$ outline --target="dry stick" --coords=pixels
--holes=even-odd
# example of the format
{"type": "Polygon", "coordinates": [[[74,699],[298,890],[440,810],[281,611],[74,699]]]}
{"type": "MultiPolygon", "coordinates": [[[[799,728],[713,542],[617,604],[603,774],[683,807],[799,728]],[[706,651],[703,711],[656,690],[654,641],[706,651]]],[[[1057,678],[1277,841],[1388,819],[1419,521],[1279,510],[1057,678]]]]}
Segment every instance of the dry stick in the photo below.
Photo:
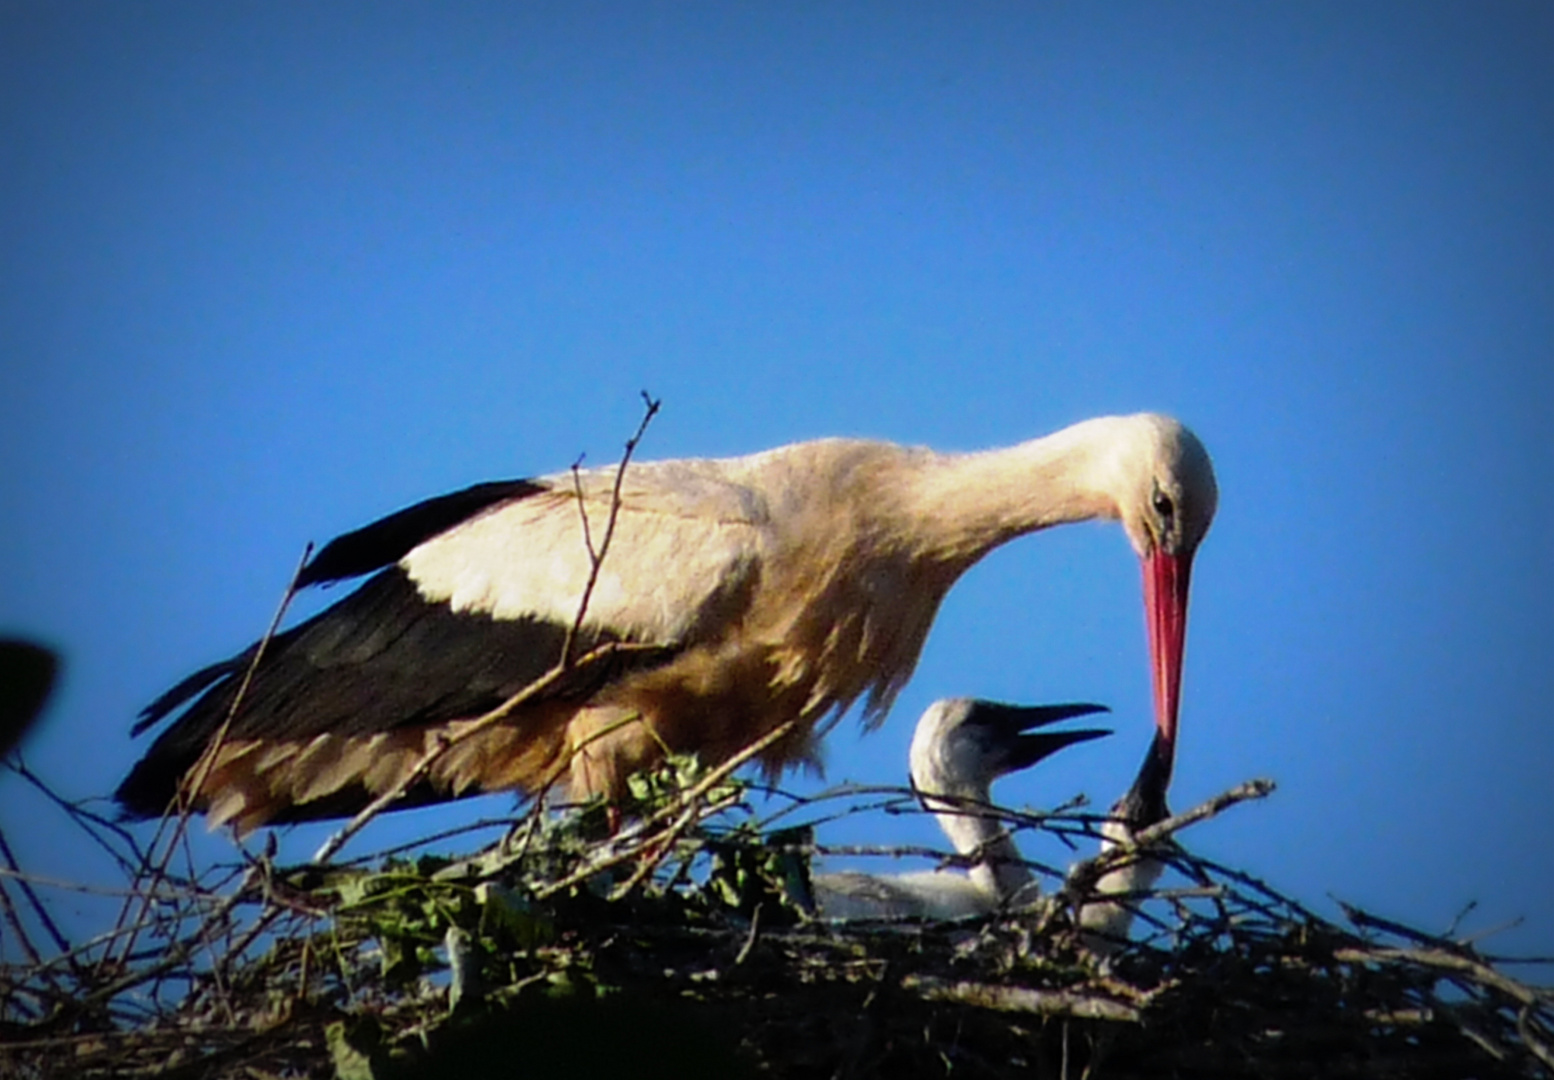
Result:
{"type": "MultiPolygon", "coordinates": [[[[655,400],[642,391],[646,410],[637,430],[627,441],[613,481],[611,502],[604,535],[598,550],[594,547],[580,471],[581,458],[573,464],[571,471],[585,550],[590,562],[590,571],[581,596],[577,612],[563,642],[560,665],[563,669],[572,666],[576,639],[584,622],[604,559],[612,541],[622,503],[621,492],[626,468],[647,428],[661,406],[661,400],[655,400]]],[[[581,742],[569,748],[564,756],[553,766],[532,795],[532,806],[525,823],[528,827],[519,857],[526,853],[534,834],[550,790],[565,772],[569,771],[578,754],[590,743],[630,723],[638,722],[642,717],[633,715],[590,734],[581,742]]],[[[647,725],[648,731],[667,756],[668,749],[651,725],[647,725]]]]}
{"type": "MultiPolygon", "coordinates": [[[[1149,850],[1188,826],[1210,818],[1239,803],[1268,796],[1276,787],[1270,779],[1255,779],[1222,793],[1183,813],[1169,817],[1141,831],[1130,839],[1089,859],[1082,860],[1069,870],[1063,890],[1059,894],[1073,903],[1093,901],[1096,884],[1105,873],[1140,862],[1151,854],[1149,850]]],[[[1125,904],[1134,917],[1142,914],[1139,903],[1157,894],[1155,889],[1108,895],[1107,901],[1125,904]]],[[[1224,920],[1223,901],[1214,898],[1224,920]]]]}
{"type": "Polygon", "coordinates": [[[1239,902],[1249,909],[1257,911],[1276,923],[1291,921],[1288,916],[1273,909],[1278,908],[1285,912],[1291,912],[1313,925],[1329,925],[1328,921],[1298,902],[1281,894],[1262,881],[1248,873],[1196,855],[1190,861],[1194,869],[1216,874],[1245,886],[1266,899],[1269,903],[1260,903],[1245,895],[1238,895],[1239,902]]]}
{"type": "MultiPolygon", "coordinates": [[[[1467,902],[1462,909],[1457,912],[1444,934],[1444,938],[1454,938],[1460,925],[1464,919],[1478,907],[1478,901],[1474,899],[1467,902]]],[[[1466,943],[1471,939],[1466,939],[1462,943],[1466,943]]]]}
{"type": "Polygon", "coordinates": [[[8,891],[5,887],[3,881],[0,881],[0,911],[26,955],[34,970],[41,971],[43,964],[41,955],[31,942],[8,891]]]}
{"type": "MultiPolygon", "coordinates": [[[[1447,932],[1442,938],[1459,946],[1470,947],[1483,940],[1521,926],[1525,920],[1525,916],[1517,916],[1499,923],[1460,937],[1454,937],[1454,929],[1447,932]]],[[[1548,960],[1541,960],[1532,959],[1523,962],[1548,962],[1548,960]]]]}
{"type": "Polygon", "coordinates": [[[590,558],[590,574],[581,597],[578,610],[564,642],[560,660],[551,670],[510,697],[501,705],[474,720],[469,726],[451,735],[439,737],[413,768],[356,815],[348,824],[329,838],[314,855],[313,863],[325,863],[369,822],[399,798],[454,746],[493,726],[578,667],[624,652],[662,648],[658,646],[619,642],[607,642],[574,661],[572,655],[576,633],[585,619],[592,592],[613,535],[620,508],[620,491],[629,461],[648,425],[662,404],[643,392],[646,412],[634,435],[627,441],[625,454],[617,468],[609,519],[598,552],[594,552],[587,531],[587,519],[584,513],[585,544],[590,558]]]}
{"type": "MultiPolygon", "coordinates": [[[[217,918],[209,917],[198,926],[197,932],[211,958],[211,976],[215,986],[216,996],[230,1024],[236,1021],[223,975],[223,970],[228,957],[220,951],[216,935],[221,932],[216,926],[217,918]]],[[[173,839],[181,840],[188,866],[191,880],[196,880],[196,870],[193,850],[189,842],[187,828],[182,829],[173,839]]],[[[186,805],[181,811],[186,817],[190,810],[186,805]]],[[[230,936],[230,926],[225,932],[230,936]]],[[[225,921],[224,915],[218,921],[225,921]]]]}
{"type": "MultiPolygon", "coordinates": [[[[186,832],[194,798],[203,786],[214,766],[215,760],[269,643],[273,638],[297,590],[297,582],[313,551],[313,544],[308,542],[268,627],[258,644],[219,729],[197,762],[193,779],[186,775],[164,813],[148,850],[148,859],[156,858],[156,850],[172,814],[177,810],[174,828],[156,866],[149,871],[151,893],[164,877],[173,855],[186,832]]],[[[148,892],[134,921],[137,928],[148,915],[152,901],[148,892]]],[[[119,962],[123,963],[136,942],[137,934],[132,933],[126,940],[119,962]]],[[[126,902],[116,925],[123,926],[134,903],[126,902]]],[[[143,868],[141,876],[149,876],[143,868]]],[[[109,959],[105,952],[103,962],[109,959]]]]}
{"type": "Polygon", "coordinates": [[[51,917],[46,907],[21,872],[17,861],[3,833],[0,831],[0,856],[16,879],[18,887],[26,898],[42,925],[61,953],[69,953],[71,946],[51,917]]]}
{"type": "Polygon", "coordinates": [[[298,977],[298,989],[292,1000],[292,1008],[295,1010],[305,1003],[308,996],[308,987],[310,959],[312,950],[311,945],[311,938],[304,937],[301,946],[300,969],[298,977]]]}
{"type": "Polygon", "coordinates": [[[1054,990],[1043,990],[968,982],[955,982],[927,975],[909,975],[902,980],[903,988],[915,991],[926,999],[949,1001],[1002,1011],[1026,1012],[1044,1016],[1055,1016],[1136,1023],[1142,1018],[1138,1008],[1105,998],[1054,990]]]}
{"type": "Polygon", "coordinates": [[[845,799],[880,796],[886,797],[875,803],[850,806],[817,819],[804,821],[805,825],[818,825],[850,816],[856,813],[880,810],[895,812],[909,804],[913,807],[909,812],[916,813],[917,795],[909,788],[892,785],[870,785],[851,783],[843,783],[809,796],[800,795],[773,787],[752,785],[753,789],[788,800],[788,805],[755,822],[756,830],[765,832],[782,819],[817,804],[845,799]]]}
{"type": "Polygon", "coordinates": [[[247,929],[241,938],[231,945],[225,955],[212,965],[212,972],[220,987],[221,972],[241,959],[242,954],[260,937],[277,918],[291,910],[287,907],[270,901],[264,910],[247,929]]]}
{"type": "Polygon", "coordinates": [[[766,750],[791,733],[798,725],[798,718],[793,718],[775,727],[730,758],[716,767],[694,785],[680,793],[677,803],[664,808],[649,816],[642,824],[642,831],[668,818],[687,802],[698,799],[713,787],[722,782],[735,770],[766,750]]]}
{"type": "MultiPolygon", "coordinates": [[[[554,785],[570,768],[577,755],[594,742],[630,724],[641,722],[641,715],[634,713],[619,720],[611,722],[592,732],[569,749],[550,769],[530,797],[532,804],[520,826],[516,826],[500,843],[504,846],[519,827],[524,829],[523,841],[512,856],[512,860],[521,860],[526,856],[538,829],[538,824],[545,807],[545,800],[554,785]]],[[[657,738],[656,734],[649,725],[648,732],[657,738]]],[[[660,746],[667,752],[667,747],[659,740],[660,746]]]]}
{"type": "Polygon", "coordinates": [[[336,864],[341,867],[351,867],[390,857],[446,840],[485,830],[501,827],[510,830],[521,824],[521,819],[517,817],[497,817],[480,819],[443,830],[354,857],[336,864]]]}
{"type": "Polygon", "coordinates": [[[750,928],[745,941],[733,960],[733,967],[741,966],[748,957],[757,941],[760,928],[760,916],[764,906],[758,902],[752,914],[750,928]]]}
{"type": "Polygon", "coordinates": [[[661,832],[642,841],[635,850],[642,856],[637,868],[627,880],[616,888],[608,898],[612,901],[618,901],[631,893],[650,874],[655,871],[687,829],[707,816],[737,804],[739,796],[733,795],[704,807],[699,801],[693,801],[670,826],[661,832]]]}
{"type": "Polygon", "coordinates": [[[1088,892],[1094,881],[1107,871],[1138,861],[1147,849],[1186,827],[1215,816],[1232,806],[1247,801],[1267,797],[1276,787],[1270,779],[1257,779],[1242,784],[1218,795],[1183,813],[1169,817],[1139,832],[1132,838],[1103,853],[1075,864],[1069,873],[1070,886],[1078,885],[1083,892],[1088,892]]]}
{"type": "MultiPolygon", "coordinates": [[[[1345,915],[1357,928],[1380,930],[1398,937],[1439,948],[1465,950],[1468,943],[1453,941],[1450,936],[1455,930],[1457,919],[1443,936],[1419,931],[1383,917],[1375,915],[1351,904],[1334,898],[1345,915]]],[[[1472,909],[1473,904],[1463,912],[1472,909]]]]}
{"type": "Polygon", "coordinates": [[[1532,1006],[1526,1006],[1517,1013],[1517,1030],[1527,1048],[1550,1070],[1554,1072],[1554,1052],[1539,1038],[1532,1033],[1532,1006]]]}
{"type": "Polygon", "coordinates": [[[125,873],[132,874],[145,864],[145,854],[129,831],[116,822],[86,809],[79,803],[65,800],[27,766],[18,753],[5,763],[6,767],[26,781],[77,823],[87,835],[114,859],[125,873]],[[129,857],[117,850],[86,823],[108,830],[128,847],[129,857]]]}
{"type": "Polygon", "coordinates": [[[100,946],[106,947],[115,939],[131,932],[130,928],[119,928],[104,932],[86,940],[73,948],[71,952],[57,955],[37,965],[37,972],[53,969],[68,965],[79,971],[81,966],[76,961],[86,959],[92,950],[100,946]]]}
{"type": "Polygon", "coordinates": [[[635,432],[626,442],[622,459],[617,467],[612,489],[610,510],[604,534],[597,552],[593,548],[578,466],[574,464],[572,472],[582,524],[584,542],[590,561],[590,569],[575,617],[564,640],[560,664],[564,667],[570,663],[578,634],[585,619],[595,586],[614,534],[622,502],[621,493],[626,469],[647,428],[661,407],[661,400],[655,400],[644,390],[642,396],[645,406],[644,414],[635,432]]]}
{"type": "MultiPolygon", "coordinates": [[[[618,900],[661,862],[668,848],[658,844],[659,840],[684,823],[679,819],[661,833],[645,836],[638,834],[634,843],[619,848],[612,854],[588,863],[567,876],[535,891],[535,900],[543,900],[582,883],[598,874],[635,859],[643,858],[645,850],[657,846],[657,851],[646,859],[630,881],[612,893],[610,900],[618,900]]],[[[708,813],[716,812],[738,803],[738,796],[730,796],[707,807],[708,813]]],[[[696,806],[682,811],[682,818],[695,816],[696,806]]]]}
{"type": "Polygon", "coordinates": [[[298,588],[297,582],[311,557],[314,545],[308,542],[268,627],[255,648],[255,654],[246,669],[225,717],[215,736],[207,745],[191,774],[187,775],[175,794],[178,819],[173,837],[169,842],[170,849],[186,831],[194,800],[214,769],[217,758],[235,717],[267,648],[274,636],[298,588]]]}
{"type": "Polygon", "coordinates": [[[1440,949],[1349,948],[1334,950],[1335,959],[1351,963],[1373,963],[1379,961],[1405,961],[1419,966],[1467,974],[1483,985],[1496,989],[1524,1006],[1533,1007],[1548,1003],[1546,998],[1533,988],[1509,978],[1473,959],[1440,949]]]}
{"type": "MultiPolygon", "coordinates": [[[[983,842],[969,854],[939,853],[941,867],[969,868],[983,861],[987,847],[1009,838],[1031,822],[1040,827],[1040,817],[1007,810],[989,801],[959,796],[938,794],[930,796],[914,788],[912,792],[914,800],[923,812],[961,817],[975,817],[991,821],[1003,828],[998,835],[983,842]],[[929,799],[940,805],[936,807],[929,807],[929,799]]],[[[1053,877],[1061,878],[1064,874],[1056,868],[1035,860],[1019,859],[1014,862],[1053,877]]],[[[902,812],[888,809],[887,812],[902,812]]]]}
{"type": "MultiPolygon", "coordinates": [[[[142,970],[131,972],[97,989],[83,998],[81,1003],[85,1007],[113,998],[123,991],[160,977],[188,960],[200,943],[201,934],[197,932],[183,940],[170,943],[163,952],[162,959],[142,970]]],[[[216,921],[227,916],[245,894],[256,876],[255,871],[250,870],[236,889],[225,898],[212,914],[208,922],[216,921]]]]}
{"type": "Polygon", "coordinates": [[[705,813],[696,814],[695,810],[702,797],[740,767],[792,732],[799,721],[795,718],[778,726],[714,769],[694,785],[680,793],[675,803],[658,811],[643,822],[639,836],[654,825],[666,820],[681,806],[688,808],[671,827],[645,842],[645,846],[657,845],[657,853],[615,895],[615,899],[625,895],[663,860],[672,846],[688,825],[739,801],[739,796],[723,799],[705,808],[705,813]]]}
{"type": "MultiPolygon", "coordinates": [[[[47,889],[122,899],[129,898],[134,899],[141,898],[144,894],[139,890],[127,887],[115,888],[87,884],[30,872],[0,867],[0,879],[14,879],[47,889]]],[[[173,889],[164,894],[169,898],[179,896],[179,890],[173,889]]]]}

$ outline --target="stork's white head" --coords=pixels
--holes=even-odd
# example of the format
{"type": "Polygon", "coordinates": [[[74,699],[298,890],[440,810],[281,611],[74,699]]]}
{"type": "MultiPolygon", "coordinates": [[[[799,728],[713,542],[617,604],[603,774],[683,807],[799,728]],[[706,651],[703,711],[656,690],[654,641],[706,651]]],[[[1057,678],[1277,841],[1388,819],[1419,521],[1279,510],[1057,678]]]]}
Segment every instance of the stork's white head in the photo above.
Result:
{"type": "Polygon", "coordinates": [[[1042,706],[1017,706],[966,698],[942,699],[931,704],[919,720],[910,751],[912,785],[922,793],[986,802],[993,779],[1029,767],[1065,746],[1110,734],[1107,730],[1088,729],[1037,733],[1030,731],[1072,717],[1106,711],[1104,706],[1089,704],[1042,706]]]}
{"type": "Polygon", "coordinates": [[[1141,560],[1154,689],[1157,730],[1162,746],[1166,783],[1174,759],[1190,577],[1194,555],[1208,531],[1217,508],[1218,491],[1210,456],[1196,436],[1176,419],[1154,414],[1140,414],[1111,421],[1118,425],[1110,444],[1107,487],[1116,503],[1116,513],[1141,560]]]}
{"type": "Polygon", "coordinates": [[[1208,531],[1217,509],[1218,489],[1211,460],[1201,441],[1186,427],[1173,418],[1156,414],[1140,414],[1120,419],[1117,439],[1112,443],[1111,482],[1107,485],[1116,501],[1117,514],[1138,556],[1146,560],[1159,552],[1189,560],[1208,531]]]}

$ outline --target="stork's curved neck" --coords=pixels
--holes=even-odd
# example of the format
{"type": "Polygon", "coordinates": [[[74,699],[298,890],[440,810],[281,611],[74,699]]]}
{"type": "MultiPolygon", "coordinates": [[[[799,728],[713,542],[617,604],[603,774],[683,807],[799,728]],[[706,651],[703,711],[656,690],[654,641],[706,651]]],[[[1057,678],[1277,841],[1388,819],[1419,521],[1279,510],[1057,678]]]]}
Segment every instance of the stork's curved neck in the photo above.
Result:
{"type": "Polygon", "coordinates": [[[1022,860],[1010,831],[991,812],[990,780],[964,775],[964,769],[943,755],[944,747],[935,741],[924,747],[914,742],[911,769],[913,784],[959,855],[978,859],[967,872],[975,886],[997,901],[1005,900],[1033,880],[1033,874],[1022,860]]]}
{"type": "Polygon", "coordinates": [[[968,871],[968,876],[977,887],[998,900],[1006,900],[1034,879],[1032,872],[1023,862],[1019,851],[1007,827],[983,808],[990,806],[990,794],[986,785],[982,785],[979,793],[959,792],[947,800],[924,793],[924,805],[933,813],[959,855],[978,858],[968,871]]]}
{"type": "Polygon", "coordinates": [[[1058,524],[1118,516],[1119,449],[1133,443],[1132,417],[1104,417],[1077,424],[1048,436],[1009,448],[975,453],[933,455],[912,487],[915,516],[943,558],[972,560],[1015,537],[1058,524]]]}

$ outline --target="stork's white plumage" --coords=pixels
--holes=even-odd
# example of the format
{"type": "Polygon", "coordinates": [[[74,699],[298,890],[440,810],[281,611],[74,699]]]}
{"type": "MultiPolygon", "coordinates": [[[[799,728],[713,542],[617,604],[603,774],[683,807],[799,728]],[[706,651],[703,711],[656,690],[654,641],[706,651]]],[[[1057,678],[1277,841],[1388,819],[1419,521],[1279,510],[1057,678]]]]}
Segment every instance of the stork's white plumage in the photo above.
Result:
{"type": "MultiPolygon", "coordinates": [[[[795,727],[761,758],[769,769],[812,758],[814,725],[864,698],[867,718],[877,721],[911,673],[941,600],[960,575],[987,552],[1015,537],[1061,523],[1098,518],[1119,519],[1142,561],[1159,733],[1174,748],[1190,564],[1216,509],[1217,492],[1209,457],[1193,434],[1169,417],[1142,414],[1091,420],[1008,449],[958,455],[842,438],[801,443],[741,458],[632,464],[625,470],[616,530],[576,642],[583,649],[612,640],[650,645],[568,673],[502,721],[460,742],[409,789],[401,807],[505,788],[531,792],[559,774],[574,796],[621,794],[627,775],[660,759],[666,747],[718,763],[791,720],[795,727]]],[[[610,516],[615,469],[479,485],[411,507],[330,543],[304,571],[303,586],[374,573],[354,594],[270,641],[192,801],[214,824],[256,825],[350,813],[406,778],[428,750],[557,665],[590,572],[584,514],[597,534],[610,516]]],[[[116,792],[130,814],[159,815],[225,723],[254,649],[190,676],[145,710],[138,731],[189,703],[116,792]]]]}
{"type": "Polygon", "coordinates": [[[821,915],[829,919],[952,918],[989,913],[1022,895],[1035,881],[1011,834],[992,807],[990,788],[996,778],[1027,768],[1068,745],[1110,734],[1092,729],[1032,733],[1030,729],[1105,709],[1099,705],[1016,706],[963,698],[934,701],[919,720],[909,754],[912,785],[951,842],[957,854],[971,861],[966,871],[940,870],[886,876],[849,872],[816,875],[813,882],[816,907],[821,915]]]}

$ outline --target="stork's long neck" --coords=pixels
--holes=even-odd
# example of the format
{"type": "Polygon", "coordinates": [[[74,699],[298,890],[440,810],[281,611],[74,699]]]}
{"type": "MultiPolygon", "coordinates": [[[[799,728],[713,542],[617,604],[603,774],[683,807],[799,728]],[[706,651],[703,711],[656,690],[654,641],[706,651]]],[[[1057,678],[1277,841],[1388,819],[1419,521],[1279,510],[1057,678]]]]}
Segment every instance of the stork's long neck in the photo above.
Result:
{"type": "MultiPolygon", "coordinates": [[[[1170,754],[1157,732],[1131,789],[1113,807],[1108,820],[1101,827],[1101,853],[1106,853],[1124,844],[1132,843],[1139,833],[1170,816],[1165,797],[1172,766],[1170,754]]],[[[1102,901],[1085,904],[1080,913],[1081,925],[1090,932],[1089,943],[1093,950],[1103,954],[1114,952],[1127,937],[1137,903],[1102,901]]],[[[1157,858],[1140,857],[1137,861],[1107,872],[1095,884],[1095,894],[1102,896],[1148,892],[1163,873],[1164,863],[1157,858]]]]}
{"type": "Polygon", "coordinates": [[[978,809],[990,806],[991,796],[987,783],[953,782],[917,777],[916,782],[926,807],[933,813],[958,854],[979,860],[969,868],[968,876],[979,888],[1000,901],[1006,900],[1033,880],[1033,874],[1022,861],[1020,853],[1009,831],[995,816],[978,809]],[[933,798],[936,794],[949,798],[933,798]]]}
{"type": "Polygon", "coordinates": [[[908,499],[916,518],[942,558],[974,560],[1006,540],[1054,525],[1118,515],[1117,498],[1119,448],[1130,442],[1137,422],[1132,417],[1104,417],[1077,424],[1051,435],[1005,449],[975,453],[933,456],[916,476],[908,499]]]}

